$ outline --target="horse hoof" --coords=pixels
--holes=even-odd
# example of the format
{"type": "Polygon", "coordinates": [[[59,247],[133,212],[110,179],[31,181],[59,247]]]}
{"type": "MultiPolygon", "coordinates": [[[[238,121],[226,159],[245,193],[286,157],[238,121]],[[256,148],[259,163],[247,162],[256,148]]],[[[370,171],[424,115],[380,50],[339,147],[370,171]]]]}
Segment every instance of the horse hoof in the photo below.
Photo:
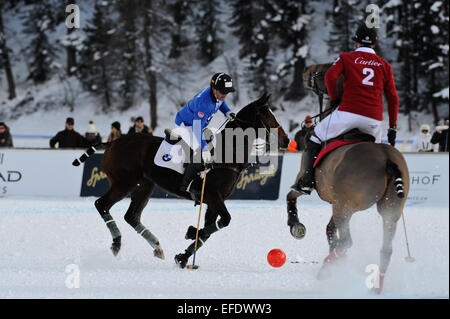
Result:
{"type": "Polygon", "coordinates": [[[290,232],[293,237],[297,239],[301,239],[305,236],[306,230],[305,226],[301,223],[296,223],[290,227],[290,232]]]}
{"type": "Polygon", "coordinates": [[[121,246],[121,238],[119,237],[115,239],[114,239],[110,249],[111,249],[112,252],[114,256],[117,256],[120,250],[121,246]]]}
{"type": "Polygon", "coordinates": [[[121,244],[120,243],[116,244],[118,243],[113,243],[111,247],[111,250],[114,256],[117,256],[120,250],[121,246],[121,244]]]}
{"type": "Polygon", "coordinates": [[[187,263],[188,259],[185,254],[180,254],[176,255],[174,259],[175,259],[176,264],[181,268],[185,268],[187,263]]]}
{"type": "Polygon", "coordinates": [[[154,249],[154,256],[163,260],[165,259],[165,256],[163,250],[159,247],[158,247],[154,249]]]}

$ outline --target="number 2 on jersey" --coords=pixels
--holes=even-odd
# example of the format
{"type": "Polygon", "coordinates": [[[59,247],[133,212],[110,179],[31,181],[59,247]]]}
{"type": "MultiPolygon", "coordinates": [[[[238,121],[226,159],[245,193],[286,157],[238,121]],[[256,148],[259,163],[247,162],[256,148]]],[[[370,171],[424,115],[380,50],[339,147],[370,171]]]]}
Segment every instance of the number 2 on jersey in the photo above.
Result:
{"type": "Polygon", "coordinates": [[[373,86],[374,84],[374,83],[370,81],[374,76],[374,70],[370,68],[364,68],[362,71],[362,72],[364,75],[368,74],[362,81],[363,84],[373,86]]]}

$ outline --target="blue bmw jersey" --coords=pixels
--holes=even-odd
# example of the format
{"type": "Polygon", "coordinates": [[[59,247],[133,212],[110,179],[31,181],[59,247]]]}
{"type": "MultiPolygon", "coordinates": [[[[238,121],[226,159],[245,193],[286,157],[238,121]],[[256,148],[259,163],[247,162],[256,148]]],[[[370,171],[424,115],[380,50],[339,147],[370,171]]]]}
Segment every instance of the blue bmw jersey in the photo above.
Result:
{"type": "MultiPolygon", "coordinates": [[[[175,124],[179,126],[183,123],[186,126],[193,126],[194,121],[197,120],[201,123],[201,131],[203,132],[204,128],[208,125],[215,113],[219,110],[225,115],[230,110],[225,101],[221,101],[213,102],[213,96],[211,91],[211,87],[207,87],[198,94],[181,109],[177,114],[175,120],[175,124]]],[[[201,140],[201,144],[202,150],[206,147],[206,142],[202,134],[201,140]]]]}

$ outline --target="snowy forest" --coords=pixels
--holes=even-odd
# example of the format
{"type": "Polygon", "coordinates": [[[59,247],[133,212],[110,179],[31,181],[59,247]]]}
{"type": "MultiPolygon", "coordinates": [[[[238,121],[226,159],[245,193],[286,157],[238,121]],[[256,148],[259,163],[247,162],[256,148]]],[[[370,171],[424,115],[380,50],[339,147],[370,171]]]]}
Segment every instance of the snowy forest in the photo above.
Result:
{"type": "Polygon", "coordinates": [[[230,98],[234,102],[258,97],[264,90],[272,93],[275,102],[299,103],[309,94],[303,85],[302,73],[307,64],[331,62],[341,52],[354,50],[351,38],[358,24],[367,18],[367,5],[376,4],[380,9],[379,41],[376,52],[392,64],[400,101],[400,113],[408,117],[412,112],[431,115],[435,125],[448,114],[449,70],[448,65],[449,35],[449,1],[411,0],[330,0],[326,1],[286,0],[190,0],[0,0],[0,119],[8,120],[42,110],[49,111],[63,107],[73,113],[88,98],[99,112],[125,111],[144,101],[147,105],[152,129],[158,127],[160,114],[166,110],[160,101],[166,99],[176,108],[181,108],[198,90],[207,85],[213,72],[224,71],[231,75],[237,90],[230,98]],[[65,10],[69,4],[76,4],[80,9],[80,28],[67,28],[67,20],[70,13],[65,10]],[[191,88],[197,74],[204,74],[204,81],[196,88],[191,88]],[[314,46],[318,34],[326,35],[325,46],[314,46]],[[55,91],[50,89],[56,81],[61,89],[55,91]]]}

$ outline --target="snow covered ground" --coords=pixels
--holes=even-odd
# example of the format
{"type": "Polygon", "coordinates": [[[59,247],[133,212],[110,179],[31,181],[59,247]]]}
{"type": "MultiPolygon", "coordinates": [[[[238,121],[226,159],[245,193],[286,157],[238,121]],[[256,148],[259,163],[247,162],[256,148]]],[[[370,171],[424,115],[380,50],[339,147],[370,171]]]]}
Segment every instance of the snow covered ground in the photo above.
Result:
{"type": "Polygon", "coordinates": [[[301,241],[290,236],[286,222],[285,204],[281,201],[228,201],[227,205],[232,216],[230,226],[213,235],[198,252],[196,261],[201,267],[196,271],[177,269],[173,259],[174,255],[183,251],[190,243],[183,238],[188,225],[196,225],[199,210],[188,201],[152,199],[144,211],[142,221],[160,240],[166,256],[165,260],[154,259],[151,247],[122,219],[130,200],[123,200],[110,210],[122,233],[123,245],[118,257],[113,257],[109,249],[111,242],[110,234],[93,206],[94,198],[5,197],[0,200],[0,298],[226,298],[296,299],[305,298],[449,298],[449,208],[445,207],[408,206],[405,210],[408,235],[412,255],[417,261],[413,263],[405,263],[406,249],[402,223],[398,224],[391,264],[385,282],[385,293],[378,297],[369,293],[366,283],[369,274],[366,270],[367,265],[378,263],[382,232],[381,219],[375,208],[355,214],[351,222],[351,227],[354,244],[344,262],[335,271],[330,279],[320,281],[315,277],[328,250],[325,234],[325,227],[332,212],[327,204],[316,205],[299,203],[301,220],[307,226],[307,236],[301,241]],[[267,253],[274,248],[280,248],[286,253],[288,261],[282,268],[272,268],[266,261],[267,253]],[[71,281],[79,270],[79,288],[67,288],[77,281],[71,281]]]}

